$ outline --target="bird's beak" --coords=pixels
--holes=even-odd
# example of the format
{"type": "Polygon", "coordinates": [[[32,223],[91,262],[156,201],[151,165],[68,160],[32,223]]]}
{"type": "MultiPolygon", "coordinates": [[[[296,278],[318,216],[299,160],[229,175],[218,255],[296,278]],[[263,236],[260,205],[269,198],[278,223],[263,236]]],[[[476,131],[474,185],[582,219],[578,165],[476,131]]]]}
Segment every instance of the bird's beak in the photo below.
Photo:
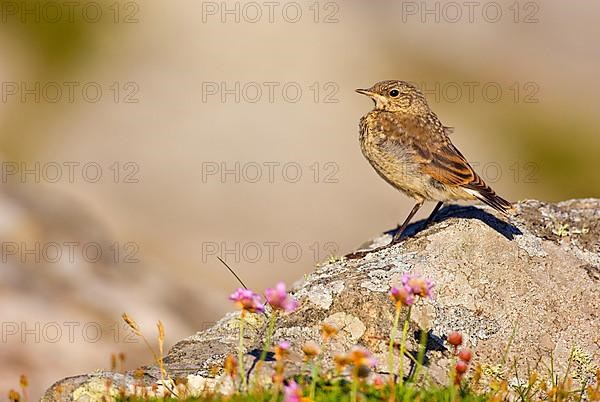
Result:
{"type": "Polygon", "coordinates": [[[355,92],[372,97],[374,94],[374,93],[366,89],[356,89],[355,92]]]}

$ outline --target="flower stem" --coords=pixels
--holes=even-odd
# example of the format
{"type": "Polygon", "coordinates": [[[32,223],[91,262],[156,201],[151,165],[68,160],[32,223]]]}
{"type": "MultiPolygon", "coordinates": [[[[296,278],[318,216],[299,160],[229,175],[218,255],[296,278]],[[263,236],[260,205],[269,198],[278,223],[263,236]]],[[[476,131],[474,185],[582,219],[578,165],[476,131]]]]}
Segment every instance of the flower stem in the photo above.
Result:
{"type": "Polygon", "coordinates": [[[239,374],[241,378],[242,390],[245,390],[247,387],[247,383],[244,366],[244,347],[243,343],[244,337],[243,339],[244,327],[244,314],[243,310],[240,316],[239,331],[238,357],[238,362],[239,374]]]}
{"type": "Polygon", "coordinates": [[[357,375],[354,375],[353,378],[351,389],[351,402],[355,402],[357,401],[358,387],[358,381],[357,375]]]}
{"type": "Polygon", "coordinates": [[[311,369],[311,374],[310,395],[310,400],[313,401],[315,400],[316,390],[316,384],[318,373],[317,361],[313,361],[311,369]]]}
{"type": "Polygon", "coordinates": [[[271,347],[271,342],[276,322],[277,316],[277,310],[273,310],[269,322],[265,340],[261,354],[259,360],[259,365],[267,358],[268,351],[271,347]]]}
{"type": "Polygon", "coordinates": [[[404,366],[403,362],[404,358],[404,354],[406,349],[406,338],[408,330],[412,306],[409,307],[406,318],[405,317],[403,328],[401,342],[400,350],[399,379],[401,385],[404,381],[404,366]]]}
{"type": "Polygon", "coordinates": [[[428,334],[429,333],[421,329],[421,334],[420,338],[419,349],[417,357],[417,361],[414,373],[412,377],[413,381],[416,381],[418,376],[419,370],[423,365],[427,344],[428,334]]]}
{"type": "Polygon", "coordinates": [[[399,304],[396,308],[396,310],[393,325],[390,336],[388,355],[388,364],[390,376],[390,383],[395,382],[393,373],[394,373],[393,363],[394,361],[393,352],[394,340],[395,340],[399,322],[400,313],[401,309],[399,304]]]}

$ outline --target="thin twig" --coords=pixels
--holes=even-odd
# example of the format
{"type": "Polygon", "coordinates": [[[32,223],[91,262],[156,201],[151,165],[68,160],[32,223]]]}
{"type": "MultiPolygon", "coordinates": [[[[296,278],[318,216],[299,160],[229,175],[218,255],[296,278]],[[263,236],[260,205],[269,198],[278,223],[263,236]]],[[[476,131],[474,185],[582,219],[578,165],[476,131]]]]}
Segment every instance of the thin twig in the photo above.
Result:
{"type": "Polygon", "coordinates": [[[230,268],[226,262],[218,256],[217,257],[218,259],[229,271],[237,280],[244,288],[245,289],[249,289],[234,271],[232,268],[230,268]]]}

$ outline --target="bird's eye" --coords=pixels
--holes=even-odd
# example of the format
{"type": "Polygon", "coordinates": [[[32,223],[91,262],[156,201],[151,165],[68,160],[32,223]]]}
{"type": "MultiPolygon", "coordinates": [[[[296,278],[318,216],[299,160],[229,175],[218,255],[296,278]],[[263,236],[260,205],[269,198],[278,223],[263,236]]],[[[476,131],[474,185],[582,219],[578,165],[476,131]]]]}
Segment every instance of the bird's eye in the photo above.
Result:
{"type": "Polygon", "coordinates": [[[389,93],[390,96],[394,98],[399,96],[400,93],[399,90],[395,89],[392,89],[389,93]]]}

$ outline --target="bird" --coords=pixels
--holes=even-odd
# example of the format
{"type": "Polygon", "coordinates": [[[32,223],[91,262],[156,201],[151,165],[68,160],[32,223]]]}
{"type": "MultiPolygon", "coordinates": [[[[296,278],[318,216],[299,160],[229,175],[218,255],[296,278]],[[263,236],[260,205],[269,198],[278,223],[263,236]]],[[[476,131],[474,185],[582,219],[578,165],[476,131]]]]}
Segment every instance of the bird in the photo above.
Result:
{"type": "Polygon", "coordinates": [[[374,103],[374,108],[360,119],[359,139],[362,153],[380,176],[391,185],[416,201],[415,205],[403,223],[396,231],[391,244],[398,242],[411,220],[426,201],[438,201],[424,227],[429,226],[444,203],[460,200],[479,200],[497,210],[507,219],[513,211],[512,204],[495,193],[474,170],[467,160],[451,141],[449,136],[455,130],[451,127],[445,126],[431,109],[426,98],[417,86],[409,82],[397,80],[380,81],[368,89],[356,89],[357,93],[370,97],[374,103]]]}

